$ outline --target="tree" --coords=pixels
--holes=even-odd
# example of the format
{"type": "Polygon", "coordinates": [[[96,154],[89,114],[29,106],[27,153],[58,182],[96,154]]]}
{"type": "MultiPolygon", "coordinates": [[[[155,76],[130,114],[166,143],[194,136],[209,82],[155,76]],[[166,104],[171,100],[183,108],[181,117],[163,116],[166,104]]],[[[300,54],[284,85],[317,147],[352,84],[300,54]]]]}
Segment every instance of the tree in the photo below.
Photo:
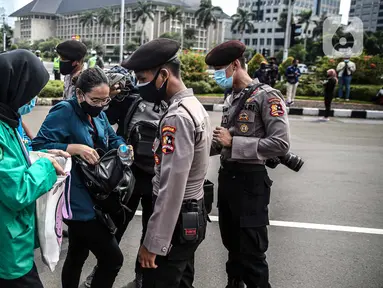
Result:
{"type": "Polygon", "coordinates": [[[323,27],[324,21],[325,21],[327,17],[326,13],[325,13],[317,20],[312,20],[312,21],[315,25],[316,26],[313,30],[312,35],[315,40],[323,34],[323,27]]]}
{"type": "Polygon", "coordinates": [[[45,41],[42,39],[39,40],[35,40],[31,46],[30,49],[34,51],[39,49],[40,42],[41,43],[45,41]]]}
{"type": "Polygon", "coordinates": [[[135,18],[135,22],[141,21],[142,27],[140,35],[141,41],[140,41],[142,46],[144,43],[144,30],[146,22],[149,19],[153,21],[154,21],[154,12],[152,8],[152,4],[145,1],[146,2],[142,1],[139,0],[136,7],[133,8],[134,18],[135,18]]]}
{"type": "Polygon", "coordinates": [[[255,13],[244,10],[238,7],[237,12],[237,13],[231,16],[232,20],[233,20],[231,28],[231,32],[232,31],[236,29],[241,35],[241,39],[243,43],[244,41],[244,34],[245,30],[250,30],[251,34],[254,28],[253,24],[251,23],[252,17],[255,17],[255,13]]]}
{"type": "Polygon", "coordinates": [[[97,23],[97,16],[95,12],[93,11],[88,11],[86,12],[80,16],[80,20],[79,21],[83,28],[86,26],[92,28],[92,50],[94,47],[94,27],[97,23]]]}
{"type": "MultiPolygon", "coordinates": [[[[121,25],[121,19],[120,17],[115,21],[113,23],[113,28],[114,28],[119,31],[120,31],[121,25]]],[[[128,19],[125,19],[124,24],[124,28],[131,28],[132,26],[128,19]]]]}
{"type": "MultiPolygon", "coordinates": [[[[287,24],[287,17],[288,15],[286,11],[285,12],[281,12],[281,13],[279,17],[278,25],[282,28],[284,32],[286,32],[287,24]]],[[[294,16],[292,12],[291,15],[291,24],[294,24],[294,16]]]]}
{"type": "Polygon", "coordinates": [[[98,23],[103,26],[105,35],[105,40],[104,44],[107,44],[107,34],[108,36],[107,29],[110,28],[113,24],[113,17],[114,19],[113,11],[109,8],[102,8],[98,13],[98,23]]]}
{"type": "Polygon", "coordinates": [[[60,39],[56,38],[51,38],[47,40],[39,43],[38,48],[42,52],[50,52],[52,53],[56,47],[61,41],[60,39]]]}
{"type": "Polygon", "coordinates": [[[223,12],[221,7],[217,6],[213,6],[211,0],[201,0],[200,6],[199,8],[195,13],[195,17],[197,18],[197,22],[199,27],[202,27],[207,30],[207,44],[206,48],[209,49],[210,44],[209,37],[209,33],[208,29],[212,24],[214,28],[216,31],[218,19],[217,16],[222,14],[223,12]]]}
{"type": "Polygon", "coordinates": [[[305,50],[304,45],[300,44],[296,44],[298,45],[295,45],[289,49],[289,54],[288,52],[289,57],[293,57],[294,59],[298,59],[302,61],[303,58],[304,60],[307,53],[306,48],[305,50]]]}
{"type": "MultiPolygon", "coordinates": [[[[306,11],[302,11],[298,16],[299,17],[298,24],[304,25],[306,27],[303,29],[304,35],[304,48],[306,51],[307,45],[307,40],[308,36],[307,33],[309,26],[312,21],[311,20],[312,14],[312,10],[304,10],[306,11]]],[[[303,61],[305,61],[305,58],[302,58],[303,61]]]]}
{"type": "Polygon", "coordinates": [[[10,50],[14,50],[18,49],[18,45],[16,44],[12,44],[10,48],[10,50]]]}
{"type": "Polygon", "coordinates": [[[29,41],[21,41],[17,43],[18,47],[18,49],[24,49],[29,50],[31,49],[31,45],[29,41]]]}
{"type": "Polygon", "coordinates": [[[180,33],[174,32],[166,32],[159,36],[159,38],[166,38],[174,40],[179,42],[181,38],[181,37],[180,33]]]}
{"type": "Polygon", "coordinates": [[[364,46],[365,50],[368,55],[376,55],[383,54],[383,33],[382,31],[378,31],[374,32],[369,31],[364,33],[364,46]]]}
{"type": "Polygon", "coordinates": [[[179,21],[181,25],[181,33],[180,35],[181,49],[183,49],[183,37],[184,39],[183,31],[183,27],[184,23],[183,18],[183,13],[179,7],[173,6],[167,6],[165,10],[165,14],[161,21],[164,22],[170,20],[171,25],[170,26],[171,28],[173,21],[179,21]]]}
{"type": "Polygon", "coordinates": [[[258,53],[256,53],[248,63],[248,74],[252,76],[253,76],[256,70],[259,69],[261,62],[266,61],[266,60],[262,54],[258,53]]]}

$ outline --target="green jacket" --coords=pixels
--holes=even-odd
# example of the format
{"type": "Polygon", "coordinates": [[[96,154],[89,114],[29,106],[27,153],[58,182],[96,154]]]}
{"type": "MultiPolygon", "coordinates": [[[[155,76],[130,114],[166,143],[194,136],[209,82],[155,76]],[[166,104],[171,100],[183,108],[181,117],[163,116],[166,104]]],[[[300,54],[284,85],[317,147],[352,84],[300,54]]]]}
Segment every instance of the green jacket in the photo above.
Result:
{"type": "Polygon", "coordinates": [[[97,56],[94,56],[90,58],[88,62],[88,68],[94,68],[96,65],[97,60],[97,56]]]}
{"type": "Polygon", "coordinates": [[[40,159],[30,166],[27,161],[18,137],[17,131],[0,120],[0,260],[0,278],[7,279],[15,279],[23,276],[29,272],[32,268],[34,259],[35,237],[35,200],[51,189],[57,180],[55,169],[49,160],[44,158],[40,159]]]}

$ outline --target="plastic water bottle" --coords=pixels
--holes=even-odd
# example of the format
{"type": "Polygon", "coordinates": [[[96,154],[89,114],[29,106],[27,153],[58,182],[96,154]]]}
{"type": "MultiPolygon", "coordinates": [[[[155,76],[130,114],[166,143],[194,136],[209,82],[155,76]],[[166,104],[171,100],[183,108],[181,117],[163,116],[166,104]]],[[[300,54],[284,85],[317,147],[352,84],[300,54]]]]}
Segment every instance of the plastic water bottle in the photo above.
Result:
{"type": "Polygon", "coordinates": [[[134,160],[134,154],[133,147],[130,145],[121,144],[119,147],[117,152],[119,157],[121,161],[124,166],[131,166],[134,160]]]}

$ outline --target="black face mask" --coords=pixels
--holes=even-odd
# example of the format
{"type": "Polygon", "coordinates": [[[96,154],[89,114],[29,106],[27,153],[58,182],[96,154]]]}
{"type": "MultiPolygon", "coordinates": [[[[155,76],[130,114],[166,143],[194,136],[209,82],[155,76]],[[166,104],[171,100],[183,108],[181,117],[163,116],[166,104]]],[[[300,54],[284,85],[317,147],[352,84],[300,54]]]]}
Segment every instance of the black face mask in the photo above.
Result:
{"type": "Polygon", "coordinates": [[[73,62],[74,61],[61,61],[60,59],[60,73],[63,75],[67,75],[71,74],[76,67],[77,66],[72,66],[73,62]]]}
{"type": "Polygon", "coordinates": [[[143,86],[138,86],[139,93],[141,97],[145,100],[149,102],[154,103],[158,106],[160,105],[162,100],[165,100],[166,94],[166,89],[168,81],[167,79],[160,89],[156,89],[155,83],[158,77],[160,70],[159,70],[153,80],[147,84],[143,86]]]}
{"type": "Polygon", "coordinates": [[[80,105],[85,114],[86,114],[92,117],[93,118],[99,116],[102,111],[104,110],[105,106],[100,106],[102,107],[97,106],[93,106],[88,103],[85,101],[84,101],[80,103],[80,105]]]}

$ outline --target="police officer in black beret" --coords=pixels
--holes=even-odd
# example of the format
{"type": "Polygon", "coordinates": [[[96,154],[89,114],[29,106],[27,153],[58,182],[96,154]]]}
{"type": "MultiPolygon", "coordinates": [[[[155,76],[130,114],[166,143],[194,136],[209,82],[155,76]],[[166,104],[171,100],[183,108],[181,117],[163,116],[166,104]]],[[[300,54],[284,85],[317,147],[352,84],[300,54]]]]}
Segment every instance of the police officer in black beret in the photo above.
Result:
{"type": "Polygon", "coordinates": [[[215,79],[223,86],[228,86],[227,81],[232,86],[233,92],[225,101],[221,125],[214,130],[212,146],[217,153],[221,155],[221,166],[219,174],[218,201],[220,229],[223,243],[229,252],[226,267],[228,278],[227,288],[237,288],[244,287],[244,282],[248,287],[269,288],[269,271],[265,253],[268,247],[267,225],[269,224],[268,211],[268,206],[270,198],[270,189],[272,182],[268,176],[265,166],[265,160],[277,156],[284,156],[289,151],[289,127],[286,109],[281,93],[267,85],[259,83],[257,79],[253,80],[246,71],[244,53],[246,46],[239,41],[228,41],[214,48],[206,57],[205,62],[216,69],[215,79]]]}
{"type": "Polygon", "coordinates": [[[86,55],[87,51],[86,46],[82,43],[78,41],[74,40],[69,40],[59,44],[56,48],[57,53],[60,57],[60,73],[65,76],[64,81],[64,91],[63,96],[64,100],[72,98],[74,94],[75,90],[75,80],[83,70],[84,59],[86,55]]]}
{"type": "Polygon", "coordinates": [[[139,252],[139,261],[144,269],[143,276],[143,288],[168,288],[193,287],[194,273],[194,255],[196,250],[205,237],[207,218],[207,214],[204,205],[204,193],[203,188],[205,176],[208,168],[212,134],[209,115],[195,96],[192,89],[187,89],[180,76],[180,62],[176,56],[180,46],[178,42],[168,39],[159,38],[147,43],[136,50],[123,66],[134,71],[139,82],[138,87],[140,95],[145,99],[152,98],[158,106],[163,101],[167,102],[169,108],[160,121],[156,139],[153,145],[155,164],[155,175],[153,179],[153,190],[154,206],[153,213],[148,222],[146,234],[139,252]]]}

